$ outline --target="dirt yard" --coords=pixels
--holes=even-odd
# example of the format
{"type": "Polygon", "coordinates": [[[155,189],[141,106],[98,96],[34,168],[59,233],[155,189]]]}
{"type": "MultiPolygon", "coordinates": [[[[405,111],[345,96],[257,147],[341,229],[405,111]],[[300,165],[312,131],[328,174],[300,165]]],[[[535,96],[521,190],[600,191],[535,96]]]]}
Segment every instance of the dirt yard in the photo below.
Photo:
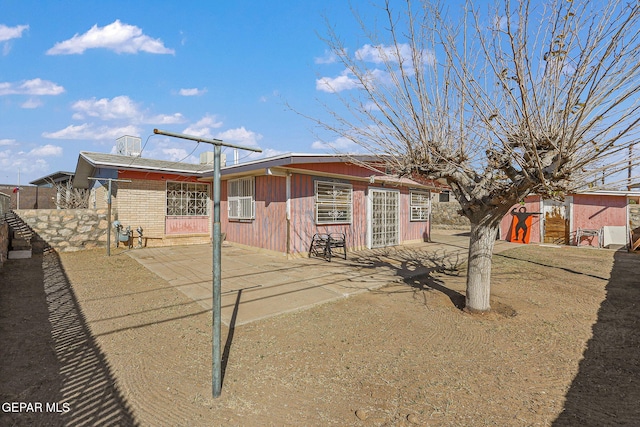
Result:
{"type": "Polygon", "coordinates": [[[10,261],[0,271],[0,402],[0,425],[285,426],[578,426],[632,425],[640,421],[640,255],[602,250],[524,246],[494,256],[492,313],[478,317],[459,310],[464,300],[464,270],[456,274],[437,274],[397,283],[358,296],[223,331],[223,385],[221,398],[211,399],[211,314],[121,253],[106,259],[103,250],[63,254],[50,253],[30,260],[10,261]],[[15,401],[33,404],[20,412],[13,411],[15,401]]]}

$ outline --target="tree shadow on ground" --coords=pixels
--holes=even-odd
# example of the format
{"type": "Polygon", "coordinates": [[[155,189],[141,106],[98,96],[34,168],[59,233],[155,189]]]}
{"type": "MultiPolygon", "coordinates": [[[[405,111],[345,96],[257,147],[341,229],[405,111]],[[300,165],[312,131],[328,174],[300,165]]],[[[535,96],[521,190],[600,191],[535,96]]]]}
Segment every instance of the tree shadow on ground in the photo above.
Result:
{"type": "Polygon", "coordinates": [[[443,280],[439,279],[436,275],[460,276],[462,265],[466,260],[463,254],[459,251],[447,251],[446,249],[434,250],[427,248],[392,247],[363,251],[359,253],[349,261],[360,268],[383,269],[392,270],[401,282],[410,286],[413,290],[426,291],[437,291],[448,297],[456,308],[461,310],[465,309],[465,295],[445,286],[443,280]]]}
{"type": "MultiPolygon", "coordinates": [[[[44,411],[32,413],[11,413],[9,425],[77,425],[132,426],[137,424],[131,411],[116,384],[108,362],[92,335],[67,276],[56,253],[50,250],[41,256],[28,260],[15,260],[10,272],[2,271],[3,281],[9,281],[17,275],[28,279],[22,283],[31,283],[34,289],[27,298],[22,297],[19,309],[11,312],[11,319],[1,319],[16,328],[16,332],[29,344],[29,350],[23,351],[23,343],[18,340],[7,342],[3,339],[3,353],[19,354],[24,359],[20,364],[12,363],[16,370],[11,374],[18,376],[13,379],[13,383],[39,375],[48,382],[29,386],[21,392],[11,397],[12,401],[42,403],[44,411]],[[58,403],[56,410],[45,411],[46,403],[58,403]],[[33,321],[29,323],[23,323],[23,319],[31,316],[33,321]],[[7,346],[19,346],[12,349],[7,346]]],[[[7,297],[6,292],[20,292],[19,287],[2,286],[2,300],[7,297]]]]}
{"type": "Polygon", "coordinates": [[[599,309],[597,322],[592,326],[593,336],[588,342],[579,366],[579,370],[567,393],[563,411],[553,423],[554,427],[571,426],[637,425],[640,419],[640,322],[640,282],[637,275],[640,270],[640,255],[619,251],[614,254],[614,265],[606,288],[607,294],[599,309]]]}

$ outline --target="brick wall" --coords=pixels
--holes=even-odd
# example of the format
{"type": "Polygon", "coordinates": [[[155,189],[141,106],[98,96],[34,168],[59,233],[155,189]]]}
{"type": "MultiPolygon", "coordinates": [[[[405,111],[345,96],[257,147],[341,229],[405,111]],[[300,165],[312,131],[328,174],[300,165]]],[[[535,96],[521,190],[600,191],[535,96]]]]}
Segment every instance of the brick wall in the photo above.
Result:
{"type": "MultiPolygon", "coordinates": [[[[136,237],[135,229],[142,227],[144,236],[152,238],[146,241],[147,246],[157,246],[206,243],[210,241],[210,234],[166,236],[165,231],[166,205],[166,180],[144,180],[136,179],[131,182],[117,182],[117,189],[113,191],[112,202],[113,221],[117,220],[125,227],[130,226],[136,237]]],[[[95,208],[107,209],[107,186],[100,186],[95,189],[95,208]]],[[[93,206],[93,199],[90,199],[90,206],[93,206]]]]}
{"type": "Polygon", "coordinates": [[[164,181],[137,180],[130,183],[122,182],[118,184],[118,189],[116,196],[113,200],[118,212],[118,219],[125,227],[130,226],[134,229],[141,225],[145,236],[160,237],[164,236],[165,230],[166,202],[166,185],[164,181]]]}

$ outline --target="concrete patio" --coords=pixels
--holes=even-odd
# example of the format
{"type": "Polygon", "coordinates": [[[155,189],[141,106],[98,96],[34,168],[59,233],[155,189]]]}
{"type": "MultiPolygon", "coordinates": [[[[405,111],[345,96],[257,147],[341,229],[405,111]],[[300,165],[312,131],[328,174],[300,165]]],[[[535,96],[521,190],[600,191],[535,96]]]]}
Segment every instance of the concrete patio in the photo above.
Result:
{"type": "MultiPolygon", "coordinates": [[[[229,326],[235,313],[234,325],[240,325],[279,314],[302,309],[353,295],[437,270],[452,270],[466,261],[469,238],[463,235],[433,235],[432,242],[348,253],[347,261],[337,255],[330,263],[319,257],[288,259],[284,256],[225,243],[222,248],[222,321],[229,326]]],[[[208,310],[212,308],[212,245],[191,245],[156,248],[150,248],[128,251],[128,255],[208,310]]],[[[499,252],[519,245],[497,240],[494,252],[499,252]]]]}

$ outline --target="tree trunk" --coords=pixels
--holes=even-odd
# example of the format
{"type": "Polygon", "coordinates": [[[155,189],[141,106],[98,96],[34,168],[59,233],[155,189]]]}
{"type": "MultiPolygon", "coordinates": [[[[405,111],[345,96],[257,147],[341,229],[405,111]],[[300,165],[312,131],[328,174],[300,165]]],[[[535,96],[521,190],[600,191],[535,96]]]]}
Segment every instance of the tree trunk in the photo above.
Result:
{"type": "Polygon", "coordinates": [[[468,266],[466,290],[466,305],[465,310],[472,312],[486,312],[490,310],[490,283],[492,259],[492,255],[499,225],[499,223],[492,223],[488,224],[483,222],[476,224],[472,222],[471,229],[468,262],[468,266]]]}

